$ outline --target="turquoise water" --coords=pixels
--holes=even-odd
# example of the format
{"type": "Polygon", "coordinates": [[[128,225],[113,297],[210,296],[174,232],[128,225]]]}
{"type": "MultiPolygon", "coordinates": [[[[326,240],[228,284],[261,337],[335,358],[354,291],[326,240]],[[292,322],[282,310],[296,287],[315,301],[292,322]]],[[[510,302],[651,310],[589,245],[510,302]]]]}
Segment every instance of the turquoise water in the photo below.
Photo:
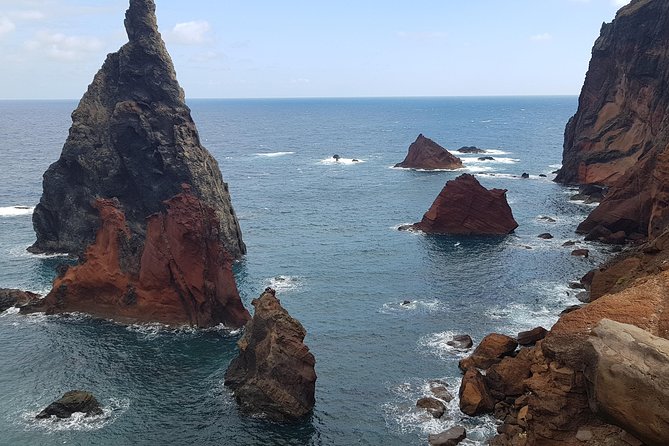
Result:
{"type": "MultiPolygon", "coordinates": [[[[11,311],[0,314],[0,445],[228,444],[241,445],[425,445],[427,435],[463,423],[471,434],[467,444],[482,444],[496,429],[492,418],[470,418],[459,413],[454,399],[445,418],[438,421],[414,409],[415,401],[427,392],[429,380],[444,379],[457,395],[459,353],[445,345],[451,334],[468,333],[477,341],[491,330],[510,334],[539,325],[549,326],[565,306],[578,303],[565,285],[596,265],[607,253],[592,244],[590,259],[571,257],[562,242],[577,239],[572,230],[592,207],[568,201],[569,190],[550,181],[560,163],[563,127],[578,105],[576,97],[529,98],[335,99],[285,100],[193,100],[189,102],[203,142],[219,162],[241,224],[249,254],[234,269],[246,305],[267,286],[275,287],[283,304],[308,330],[306,341],[317,359],[317,402],[313,417],[298,425],[284,426],[239,415],[231,394],[222,386],[224,372],[235,351],[236,333],[225,330],[173,330],[158,326],[125,326],[81,316],[23,316],[11,311]],[[483,186],[505,188],[519,227],[514,235],[500,238],[468,238],[429,236],[397,231],[399,225],[419,221],[446,182],[462,172],[423,172],[390,168],[405,157],[407,148],[420,132],[452,150],[468,144],[490,149],[495,161],[479,162],[476,155],[464,155],[465,172],[476,173],[483,186]],[[103,417],[57,422],[32,420],[40,408],[74,387],[92,390],[107,408],[103,417]],[[553,241],[536,238],[543,231],[555,235],[553,241]],[[344,160],[336,164],[330,159],[335,152],[344,160]],[[527,171],[531,179],[516,178],[527,171]],[[550,215],[556,223],[539,219],[550,215]]],[[[0,101],[0,277],[0,286],[47,292],[60,257],[36,257],[24,251],[34,240],[29,211],[13,209],[15,205],[35,206],[41,194],[41,174],[59,156],[76,102],[0,101]]]]}

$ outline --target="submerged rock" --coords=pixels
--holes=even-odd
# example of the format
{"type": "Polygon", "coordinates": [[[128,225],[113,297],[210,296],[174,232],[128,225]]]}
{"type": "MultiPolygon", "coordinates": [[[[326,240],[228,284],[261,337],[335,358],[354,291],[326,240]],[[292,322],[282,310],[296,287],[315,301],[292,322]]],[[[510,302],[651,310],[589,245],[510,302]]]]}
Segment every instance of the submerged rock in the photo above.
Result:
{"type": "Polygon", "coordinates": [[[420,134],[417,138],[415,142],[410,145],[408,153],[404,161],[395,165],[394,167],[431,170],[436,169],[457,169],[463,167],[462,161],[457,157],[453,155],[440,145],[428,138],[420,134]]]}
{"type": "Polygon", "coordinates": [[[35,417],[38,419],[45,419],[55,415],[59,419],[69,418],[74,412],[84,413],[86,417],[99,415],[103,414],[102,408],[92,393],[86,391],[76,390],[67,392],[59,399],[50,404],[35,417]]]}
{"type": "Polygon", "coordinates": [[[473,345],[473,341],[470,336],[466,334],[460,335],[455,335],[451,340],[447,341],[447,345],[460,349],[470,349],[473,345]]]}
{"type": "Polygon", "coordinates": [[[198,133],[177,80],[173,65],[157,27],[154,0],[130,0],[130,6],[126,13],[125,26],[129,40],[118,52],[110,54],[88,88],[72,116],[73,123],[59,159],[44,173],[43,194],[33,214],[33,223],[38,239],[29,250],[33,252],[64,252],[79,255],[93,242],[100,222],[94,203],[97,198],[116,198],[124,210],[130,232],[143,236],[146,231],[146,217],[164,210],[164,201],[180,193],[182,182],[191,185],[193,194],[216,213],[219,227],[218,236],[234,259],[246,253],[239,225],[232,207],[227,184],[223,182],[218,163],[201,144],[198,133]]]}
{"type": "Polygon", "coordinates": [[[315,358],[303,342],[306,331],[300,323],[289,315],[275,295],[275,291],[268,288],[259,298],[252,301],[255,311],[253,318],[245,327],[243,336],[238,342],[239,354],[230,364],[225,374],[225,384],[233,390],[235,398],[243,412],[263,415],[272,420],[279,421],[293,421],[308,415],[313,409],[315,402],[315,358]]]}
{"type": "Polygon", "coordinates": [[[82,312],[123,322],[159,322],[171,325],[190,325],[200,327],[209,327],[221,324],[231,327],[242,327],[250,318],[249,312],[242,306],[232,271],[232,258],[221,242],[220,229],[215,211],[203,203],[185,186],[185,191],[166,201],[166,210],[151,216],[148,220],[146,236],[143,241],[131,232],[120,204],[117,200],[98,200],[95,204],[102,222],[94,243],[86,250],[84,263],[68,268],[63,275],[55,279],[51,292],[39,303],[22,308],[24,312],[44,311],[48,313],[82,312]]]}
{"type": "Polygon", "coordinates": [[[477,154],[486,153],[486,150],[473,146],[463,146],[457,150],[458,152],[468,154],[477,154]]]}
{"type": "Polygon", "coordinates": [[[518,226],[506,199],[506,190],[500,189],[485,189],[472,174],[463,174],[453,180],[448,181],[428,211],[423,217],[422,221],[413,225],[417,229],[428,233],[474,235],[505,235],[514,231],[518,226]]]}

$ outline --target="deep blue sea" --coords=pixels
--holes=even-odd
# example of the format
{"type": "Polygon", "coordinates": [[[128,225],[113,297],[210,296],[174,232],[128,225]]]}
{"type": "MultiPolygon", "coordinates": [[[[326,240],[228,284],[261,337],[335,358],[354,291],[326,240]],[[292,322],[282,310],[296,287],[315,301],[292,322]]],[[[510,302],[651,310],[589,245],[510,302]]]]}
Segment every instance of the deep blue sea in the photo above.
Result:
{"type": "MultiPolygon", "coordinates": [[[[423,445],[428,435],[461,423],[469,430],[467,444],[482,444],[496,430],[493,418],[470,418],[460,413],[455,399],[441,421],[415,409],[416,399],[429,393],[429,380],[445,380],[456,395],[461,376],[456,363],[464,354],[445,345],[453,334],[469,333],[477,343],[488,332],[516,333],[540,325],[548,328],[562,309],[577,302],[567,286],[609,255],[596,245],[578,244],[591,249],[590,259],[574,258],[562,242],[578,239],[573,230],[592,207],[569,201],[570,190],[552,182],[552,173],[560,164],[564,125],[577,108],[577,97],[496,98],[332,99],[278,100],[189,100],[203,143],[218,160],[240,220],[249,254],[235,268],[239,289],[247,306],[267,286],[275,287],[283,304],[308,330],[306,342],[317,359],[317,403],[312,417],[301,424],[285,426],[239,415],[232,395],[223,387],[223,375],[235,351],[239,333],[225,330],[170,329],[156,325],[128,327],[83,316],[22,316],[11,309],[0,316],[0,445],[423,445]],[[508,200],[520,225],[515,234],[499,238],[429,236],[396,230],[399,225],[419,221],[447,181],[464,172],[475,173],[484,186],[508,189],[508,200]],[[489,149],[495,161],[478,161],[478,155],[465,155],[463,171],[426,172],[390,168],[402,159],[419,132],[452,150],[466,145],[489,149]],[[69,389],[91,389],[106,407],[103,417],[56,422],[34,420],[35,413],[69,389]],[[556,236],[551,241],[536,238],[546,231],[556,236]],[[517,178],[526,171],[530,179],[517,178]],[[343,158],[336,164],[333,153],[343,158]]],[[[0,101],[0,286],[47,292],[61,257],[32,256],[24,250],[34,241],[30,211],[12,206],[35,206],[41,194],[41,175],[57,159],[66,138],[75,101],[0,101]]]]}

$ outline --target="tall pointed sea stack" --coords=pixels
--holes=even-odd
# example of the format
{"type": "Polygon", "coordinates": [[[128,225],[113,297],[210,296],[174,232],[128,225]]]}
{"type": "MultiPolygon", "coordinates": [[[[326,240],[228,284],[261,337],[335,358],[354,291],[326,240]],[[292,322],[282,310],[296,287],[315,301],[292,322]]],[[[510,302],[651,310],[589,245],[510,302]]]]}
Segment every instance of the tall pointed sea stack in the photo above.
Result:
{"type": "Polygon", "coordinates": [[[146,233],[146,217],[165,210],[165,201],[181,192],[181,184],[188,184],[196,197],[215,211],[219,224],[221,241],[235,259],[246,253],[238,222],[232,207],[227,185],[223,181],[217,162],[200,143],[198,133],[185,102],[184,92],[179,86],[171,59],[158,31],[153,0],[130,0],[130,7],[126,13],[125,24],[129,40],[118,52],[109,55],[72,115],[73,123],[59,159],[44,173],[43,194],[32,218],[38,241],[29,249],[33,252],[66,252],[79,255],[94,241],[100,221],[94,205],[97,198],[116,198],[124,211],[129,229],[141,237],[146,233]]]}

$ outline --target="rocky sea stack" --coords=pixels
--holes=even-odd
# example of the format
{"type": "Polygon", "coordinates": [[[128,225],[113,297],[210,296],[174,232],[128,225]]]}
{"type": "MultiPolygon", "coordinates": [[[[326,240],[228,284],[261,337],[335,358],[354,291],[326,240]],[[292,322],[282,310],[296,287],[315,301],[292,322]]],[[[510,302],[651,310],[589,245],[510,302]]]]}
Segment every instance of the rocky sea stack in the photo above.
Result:
{"type": "Polygon", "coordinates": [[[669,223],[669,209],[666,205],[669,194],[669,97],[665,87],[669,82],[669,59],[665,50],[669,44],[669,3],[662,0],[634,0],[620,10],[612,23],[603,25],[600,36],[595,43],[589,68],[579,100],[578,111],[566,126],[563,159],[563,165],[555,180],[565,184],[596,184],[610,187],[601,204],[579,228],[579,232],[588,233],[594,229],[612,233],[624,231],[626,237],[634,239],[646,235],[653,237],[659,235],[669,223]]]}
{"type": "Polygon", "coordinates": [[[393,167],[404,168],[432,170],[439,169],[458,169],[463,167],[462,161],[457,157],[453,155],[444,148],[432,140],[420,134],[414,142],[410,145],[406,159],[393,167]]]}
{"type": "Polygon", "coordinates": [[[195,196],[214,211],[219,223],[221,240],[232,257],[239,258],[246,252],[239,225],[217,162],[200,143],[198,132],[185,103],[185,96],[177,81],[173,64],[158,31],[153,0],[130,0],[130,6],[126,13],[125,26],[130,41],[117,52],[109,55],[72,115],[73,123],[59,159],[44,173],[43,194],[33,214],[33,224],[38,238],[30,252],[65,252],[80,256],[93,241],[100,222],[95,205],[97,198],[116,198],[124,212],[129,230],[141,237],[146,233],[146,217],[165,210],[163,202],[180,193],[182,183],[190,185],[195,196]]]}
{"type": "Polygon", "coordinates": [[[472,174],[463,174],[453,180],[448,181],[420,222],[416,223],[411,227],[427,233],[471,235],[503,235],[511,233],[517,228],[518,224],[513,217],[511,209],[506,199],[506,190],[500,189],[485,189],[472,174]]]}
{"type": "Polygon", "coordinates": [[[309,414],[313,409],[315,402],[315,359],[303,341],[307,332],[298,321],[290,316],[277,299],[273,289],[267,289],[260,297],[252,301],[255,311],[253,318],[245,327],[243,337],[238,341],[239,355],[231,363],[225,375],[225,385],[231,388],[243,412],[262,415],[274,421],[295,421],[309,414]]]}

